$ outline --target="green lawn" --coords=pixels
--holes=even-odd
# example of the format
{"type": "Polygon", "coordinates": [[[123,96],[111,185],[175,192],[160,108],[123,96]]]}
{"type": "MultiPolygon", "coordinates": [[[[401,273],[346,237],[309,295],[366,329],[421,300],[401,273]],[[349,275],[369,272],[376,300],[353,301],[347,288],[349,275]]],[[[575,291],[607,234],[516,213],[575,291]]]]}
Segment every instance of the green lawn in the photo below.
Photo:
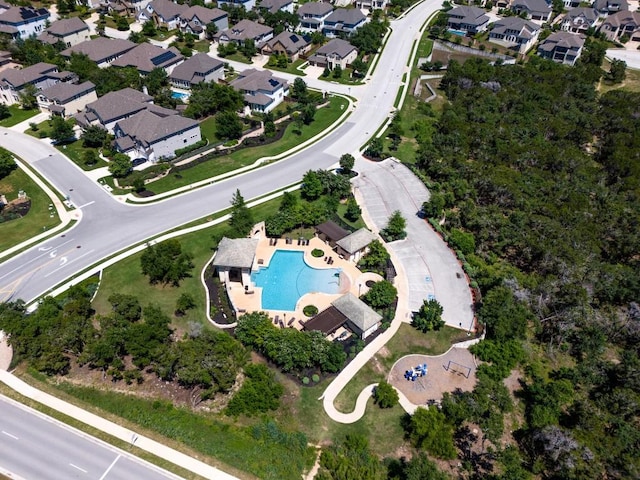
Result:
{"type": "Polygon", "coordinates": [[[16,105],[8,106],[11,116],[7,118],[0,120],[0,126],[5,127],[10,127],[22,122],[40,113],[39,109],[25,110],[16,105]]]}
{"type": "Polygon", "coordinates": [[[84,153],[89,150],[92,150],[98,152],[98,149],[85,147],[82,146],[82,140],[77,140],[72,143],[55,147],[61,152],[71,159],[76,164],[85,171],[93,170],[99,168],[107,166],[107,162],[101,159],[95,164],[91,166],[87,166],[84,161],[84,153]]]}
{"type": "Polygon", "coordinates": [[[0,223],[0,253],[5,250],[58,225],[60,221],[55,209],[52,218],[48,208],[51,200],[22,169],[16,169],[8,176],[0,180],[0,194],[4,194],[9,202],[17,197],[19,190],[24,190],[31,200],[31,207],[29,212],[25,217],[0,223]]]}
{"type": "Polygon", "coordinates": [[[205,120],[200,123],[201,132],[202,136],[206,138],[210,143],[216,143],[217,139],[216,135],[217,129],[215,117],[211,116],[205,120]]]}
{"type": "Polygon", "coordinates": [[[306,76],[306,74],[303,70],[299,70],[298,68],[307,61],[303,59],[299,59],[294,62],[288,63],[286,68],[282,68],[277,66],[269,65],[268,63],[264,66],[267,68],[275,71],[279,71],[289,73],[295,75],[302,76],[306,76]]]}
{"type": "Polygon", "coordinates": [[[252,59],[248,59],[247,57],[242,54],[238,52],[235,53],[230,55],[227,55],[225,58],[221,57],[222,61],[229,60],[243,63],[247,64],[251,64],[252,63],[252,59]]]}
{"type": "Polygon", "coordinates": [[[148,185],[148,189],[156,193],[160,193],[168,191],[228,172],[255,163],[259,158],[281,154],[297,146],[318,134],[327,128],[339,118],[348,104],[347,100],[341,97],[331,97],[329,106],[318,110],[315,116],[315,120],[308,126],[303,126],[301,134],[296,133],[294,125],[290,124],[281,140],[264,146],[240,149],[229,155],[217,157],[188,169],[175,173],[170,174],[163,178],[148,185]]]}
{"type": "Polygon", "coordinates": [[[321,80],[348,85],[361,85],[364,83],[362,78],[353,78],[352,75],[353,69],[347,68],[342,70],[340,77],[335,78],[333,70],[328,77],[322,77],[324,76],[317,77],[321,80]]]}
{"type": "Polygon", "coordinates": [[[342,203],[338,205],[337,214],[343,221],[349,225],[355,230],[366,227],[366,225],[360,216],[354,223],[345,218],[345,213],[347,209],[346,203],[342,203]]]}
{"type": "Polygon", "coordinates": [[[48,119],[36,124],[35,130],[30,127],[26,129],[24,133],[25,133],[36,138],[44,138],[49,137],[51,130],[51,121],[48,119]]]}

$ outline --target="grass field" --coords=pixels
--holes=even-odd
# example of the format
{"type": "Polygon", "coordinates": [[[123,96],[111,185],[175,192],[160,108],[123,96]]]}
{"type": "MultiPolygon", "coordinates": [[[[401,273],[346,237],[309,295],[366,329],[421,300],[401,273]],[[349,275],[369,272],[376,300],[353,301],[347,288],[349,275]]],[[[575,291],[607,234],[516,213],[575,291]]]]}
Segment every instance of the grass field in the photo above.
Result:
{"type": "Polygon", "coordinates": [[[25,110],[16,105],[8,106],[11,116],[7,118],[0,120],[0,126],[5,127],[10,127],[22,122],[34,116],[40,112],[39,109],[25,110]]]}
{"type": "Polygon", "coordinates": [[[108,166],[108,163],[100,158],[97,163],[91,166],[87,166],[84,161],[84,155],[86,151],[91,150],[98,152],[98,149],[94,148],[87,148],[82,146],[82,140],[77,140],[73,142],[65,145],[55,147],[59,150],[59,151],[68,157],[77,165],[81,168],[86,171],[92,170],[103,167],[108,166]]]}
{"type": "MultiPolygon", "coordinates": [[[[306,76],[305,70],[299,70],[298,68],[307,61],[303,59],[299,59],[294,62],[288,63],[286,68],[281,68],[273,65],[265,64],[265,67],[271,70],[284,72],[299,76],[306,76]]],[[[308,53],[309,56],[312,53],[308,53]]]]}
{"type": "MultiPolygon", "coordinates": [[[[621,83],[617,84],[612,84],[604,80],[601,80],[598,85],[599,92],[603,94],[611,90],[622,89],[638,92],[640,91],[640,70],[627,68],[625,80],[621,83]]],[[[609,71],[611,63],[605,59],[602,66],[603,70],[609,71]]]]}
{"type": "Polygon", "coordinates": [[[22,169],[16,169],[8,176],[0,180],[0,194],[4,194],[9,202],[17,197],[19,190],[24,190],[31,200],[31,207],[28,214],[22,218],[0,223],[0,253],[7,249],[58,225],[60,221],[54,209],[54,216],[50,217],[49,209],[50,199],[22,169]]]}
{"type": "Polygon", "coordinates": [[[170,174],[159,180],[148,184],[147,188],[156,193],[163,193],[196,182],[220,175],[254,163],[260,158],[278,155],[298,146],[326,129],[340,117],[348,104],[347,100],[341,97],[331,97],[329,106],[318,110],[312,123],[303,127],[300,134],[296,133],[294,125],[290,124],[281,140],[268,145],[241,149],[229,155],[217,157],[188,169],[180,171],[179,174],[170,174]]]}

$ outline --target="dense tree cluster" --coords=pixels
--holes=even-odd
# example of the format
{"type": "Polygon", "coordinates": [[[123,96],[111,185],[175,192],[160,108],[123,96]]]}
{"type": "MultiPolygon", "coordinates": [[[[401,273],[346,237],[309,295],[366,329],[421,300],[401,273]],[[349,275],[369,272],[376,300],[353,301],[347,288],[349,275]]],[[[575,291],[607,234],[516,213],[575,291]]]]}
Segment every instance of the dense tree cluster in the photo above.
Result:
{"type": "Polygon", "coordinates": [[[338,343],[325,339],[322,333],[317,331],[308,332],[290,328],[282,329],[273,325],[270,318],[264,313],[260,312],[242,315],[239,319],[235,332],[237,339],[246,346],[251,348],[264,355],[286,372],[299,372],[306,369],[315,368],[325,372],[336,372],[341,369],[346,359],[342,346],[338,343]]]}
{"type": "Polygon", "coordinates": [[[231,87],[227,85],[211,82],[202,82],[193,87],[190,98],[189,104],[184,114],[188,117],[197,119],[221,112],[235,112],[241,109],[243,105],[243,99],[242,94],[231,87]]]}
{"type": "Polygon", "coordinates": [[[0,179],[1,179],[7,176],[14,170],[17,168],[17,165],[12,154],[4,148],[0,147],[0,179]]]}
{"type": "Polygon", "coordinates": [[[194,266],[192,262],[193,256],[189,253],[183,251],[180,242],[174,238],[157,244],[148,244],[141,257],[141,269],[143,274],[148,276],[150,283],[154,284],[158,283],[168,285],[178,286],[181,280],[186,277],[190,276],[190,272],[194,266]]]}
{"type": "Polygon", "coordinates": [[[280,399],[284,392],[283,386],[276,380],[274,372],[263,364],[250,364],[244,370],[246,378],[240,389],[233,397],[230,401],[226,409],[228,415],[236,416],[243,414],[251,416],[276,410],[280,407],[280,399]]]}

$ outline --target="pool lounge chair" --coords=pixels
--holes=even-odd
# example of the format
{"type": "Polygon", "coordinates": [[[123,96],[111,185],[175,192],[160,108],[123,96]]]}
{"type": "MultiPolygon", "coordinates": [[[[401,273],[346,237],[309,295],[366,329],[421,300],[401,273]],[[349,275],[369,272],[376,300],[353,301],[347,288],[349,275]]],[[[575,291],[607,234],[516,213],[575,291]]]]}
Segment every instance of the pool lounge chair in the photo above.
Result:
{"type": "Polygon", "coordinates": [[[289,327],[294,323],[295,319],[295,317],[293,317],[287,322],[287,326],[289,327]]]}
{"type": "Polygon", "coordinates": [[[276,315],[273,321],[275,325],[278,325],[279,319],[279,315],[276,315]]]}

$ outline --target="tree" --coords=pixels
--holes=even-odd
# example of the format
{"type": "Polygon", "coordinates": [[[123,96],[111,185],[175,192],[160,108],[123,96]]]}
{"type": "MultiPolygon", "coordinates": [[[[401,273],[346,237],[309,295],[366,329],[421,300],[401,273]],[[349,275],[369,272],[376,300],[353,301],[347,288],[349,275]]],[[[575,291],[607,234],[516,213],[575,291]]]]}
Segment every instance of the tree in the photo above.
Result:
{"type": "Polygon", "coordinates": [[[212,40],[214,36],[218,31],[218,29],[215,23],[212,22],[206,25],[206,37],[208,40],[212,40]]]}
{"type": "Polygon", "coordinates": [[[52,140],[56,143],[60,143],[69,141],[74,139],[74,134],[73,125],[62,117],[58,116],[54,116],[52,119],[52,128],[50,136],[52,140]]]}
{"type": "Polygon", "coordinates": [[[343,71],[342,67],[338,64],[336,64],[333,69],[332,74],[333,78],[340,79],[342,75],[343,71]]]}
{"type": "Polygon", "coordinates": [[[408,436],[412,444],[417,448],[422,448],[438,458],[449,459],[455,458],[456,453],[453,441],[453,427],[447,422],[443,413],[436,407],[425,408],[419,407],[410,418],[406,426],[408,436]]]}
{"type": "Polygon", "coordinates": [[[98,154],[95,150],[91,149],[86,149],[83,155],[83,161],[86,166],[92,166],[99,162],[99,158],[98,154]]]}
{"type": "Polygon", "coordinates": [[[500,286],[489,290],[484,296],[482,305],[478,313],[479,320],[487,326],[487,338],[496,340],[502,342],[512,339],[524,339],[526,335],[526,330],[528,322],[532,317],[526,307],[515,299],[512,292],[508,288],[500,286]]]}
{"type": "Polygon", "coordinates": [[[108,169],[111,174],[116,178],[122,178],[126,176],[131,172],[132,168],[132,164],[131,160],[127,155],[120,153],[116,153],[110,161],[108,169]]]}
{"type": "Polygon", "coordinates": [[[12,154],[4,148],[0,147],[0,179],[1,179],[9,175],[9,174],[18,167],[14,159],[12,154]]]}
{"type": "Polygon", "coordinates": [[[425,333],[433,330],[437,331],[445,325],[445,323],[442,319],[443,308],[436,299],[432,299],[430,300],[424,300],[423,304],[418,312],[414,313],[411,324],[417,329],[425,333]]]}
{"type": "Polygon", "coordinates": [[[235,393],[225,409],[226,415],[238,416],[242,414],[249,416],[265,413],[278,409],[280,405],[280,399],[284,392],[284,387],[276,380],[274,372],[269,369],[265,364],[250,364],[244,370],[246,378],[239,391],[235,393]]]}
{"type": "Polygon", "coordinates": [[[369,143],[365,151],[366,155],[373,158],[383,158],[384,146],[383,141],[381,137],[374,137],[369,143]]]}
{"type": "Polygon", "coordinates": [[[388,221],[387,226],[381,230],[380,235],[387,241],[392,241],[406,238],[406,221],[402,215],[400,211],[396,210],[392,214],[388,221]]]}
{"type": "Polygon", "coordinates": [[[616,59],[613,59],[611,63],[610,69],[607,75],[608,80],[613,83],[620,83],[625,80],[626,73],[626,69],[627,65],[625,61],[616,59]]]}
{"type": "Polygon", "coordinates": [[[315,105],[311,104],[307,104],[302,107],[300,117],[305,125],[308,125],[312,123],[314,119],[316,113],[316,109],[315,105]]]}
{"type": "Polygon", "coordinates": [[[255,222],[251,211],[246,204],[244,199],[238,188],[231,199],[232,210],[231,211],[231,217],[229,220],[229,224],[231,228],[232,236],[237,237],[246,237],[250,232],[255,222]]]}
{"type": "Polygon", "coordinates": [[[310,170],[304,174],[302,181],[301,193],[304,198],[308,200],[315,200],[319,198],[324,192],[324,187],[317,172],[310,170]]]}
{"type": "Polygon", "coordinates": [[[368,66],[366,62],[365,62],[359,57],[352,62],[351,67],[352,67],[354,76],[362,77],[366,74],[368,66]]]}
{"type": "Polygon", "coordinates": [[[399,399],[399,395],[395,388],[386,381],[380,381],[374,390],[374,402],[381,408],[390,408],[394,406],[398,403],[399,399]]]}
{"type": "Polygon", "coordinates": [[[193,257],[190,253],[182,251],[182,246],[178,240],[172,239],[158,244],[148,244],[141,257],[141,269],[143,274],[148,276],[150,284],[155,284],[160,283],[166,285],[179,286],[181,280],[191,275],[190,273],[194,266],[192,262],[193,257]]]}
{"type": "Polygon", "coordinates": [[[294,81],[293,86],[291,90],[291,97],[297,101],[301,103],[306,103],[308,100],[308,91],[306,82],[300,77],[296,77],[294,81]]]}
{"type": "Polygon", "coordinates": [[[392,305],[397,296],[397,290],[388,280],[382,280],[373,284],[367,293],[363,295],[362,300],[374,309],[383,309],[392,305]]]}
{"type": "Polygon", "coordinates": [[[196,305],[195,301],[192,295],[188,293],[182,293],[176,302],[175,311],[176,315],[180,315],[181,316],[185,314],[187,310],[193,309],[196,305]]]}
{"type": "Polygon", "coordinates": [[[347,201],[346,207],[345,216],[348,220],[353,222],[357,221],[360,216],[362,211],[355,199],[356,198],[350,197],[347,201]]]}
{"type": "Polygon", "coordinates": [[[345,174],[349,174],[353,168],[355,164],[355,158],[350,154],[346,153],[341,156],[339,162],[341,170],[341,172],[345,174]]]}
{"type": "Polygon", "coordinates": [[[32,83],[28,83],[24,87],[19,94],[19,100],[22,108],[26,110],[33,109],[37,107],[37,97],[38,91],[36,87],[32,83]]]}
{"type": "Polygon", "coordinates": [[[147,38],[143,33],[134,31],[131,31],[128,37],[128,40],[134,43],[144,43],[147,39],[147,38]]]}
{"type": "Polygon", "coordinates": [[[148,20],[143,24],[142,28],[141,33],[147,37],[152,37],[156,35],[157,34],[157,30],[155,24],[153,20],[148,20]]]}
{"type": "Polygon", "coordinates": [[[156,67],[144,77],[144,83],[147,87],[149,95],[153,96],[159,93],[164,87],[168,86],[168,77],[165,69],[158,67],[156,67]]]}
{"type": "Polygon", "coordinates": [[[354,435],[346,435],[345,439],[323,450],[320,456],[320,469],[315,478],[319,480],[382,480],[387,478],[384,466],[376,456],[371,451],[366,436],[353,434],[354,435]]]}
{"type": "MultiPolygon", "coordinates": [[[[215,118],[216,124],[216,136],[224,140],[239,139],[242,135],[243,124],[237,114],[233,111],[224,111],[217,114],[215,118]]],[[[191,98],[190,103],[194,101],[191,98]]]]}
{"type": "Polygon", "coordinates": [[[0,120],[7,118],[8,118],[11,116],[11,112],[8,107],[8,106],[4,104],[0,104],[0,120]]]}
{"type": "Polygon", "coordinates": [[[101,147],[105,144],[108,135],[108,131],[100,126],[94,125],[90,125],[86,127],[81,135],[81,138],[83,142],[83,147],[90,147],[94,148],[101,147]]]}
{"type": "Polygon", "coordinates": [[[246,57],[250,60],[252,57],[256,55],[257,51],[254,40],[252,39],[246,39],[239,48],[239,51],[246,57]]]}
{"type": "Polygon", "coordinates": [[[369,244],[369,251],[359,260],[358,267],[366,271],[377,271],[381,272],[385,269],[390,258],[390,256],[383,244],[379,240],[375,240],[369,244]]]}

